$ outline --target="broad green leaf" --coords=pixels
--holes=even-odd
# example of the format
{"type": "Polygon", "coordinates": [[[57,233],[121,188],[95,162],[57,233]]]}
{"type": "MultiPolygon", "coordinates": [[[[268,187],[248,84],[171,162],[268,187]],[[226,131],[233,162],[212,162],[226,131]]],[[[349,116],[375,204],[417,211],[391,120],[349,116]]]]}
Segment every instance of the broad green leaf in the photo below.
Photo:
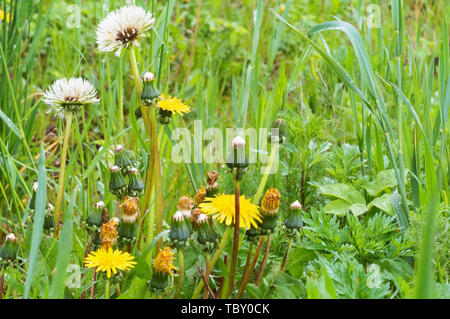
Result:
{"type": "Polygon", "coordinates": [[[329,202],[327,205],[324,206],[324,211],[327,213],[333,214],[339,216],[346,216],[350,208],[351,204],[344,200],[340,199],[329,202]]]}
{"type": "Polygon", "coordinates": [[[354,216],[358,216],[363,214],[364,213],[368,210],[368,207],[364,204],[357,203],[352,205],[351,205],[349,209],[352,213],[354,216]]]}
{"type": "Polygon", "coordinates": [[[366,189],[369,195],[374,197],[378,195],[385,190],[393,188],[398,185],[394,169],[390,169],[388,170],[384,170],[378,173],[374,181],[363,183],[361,186],[366,189]]]}
{"type": "Polygon", "coordinates": [[[368,208],[369,210],[374,206],[385,212],[386,212],[392,215],[394,214],[391,201],[391,194],[385,194],[381,196],[376,198],[368,204],[368,208]]]}
{"type": "Polygon", "coordinates": [[[359,193],[354,187],[355,186],[339,183],[335,184],[332,184],[319,186],[319,189],[322,194],[342,199],[343,200],[350,204],[354,204],[357,203],[362,204],[366,204],[365,200],[362,194],[359,193]]]}

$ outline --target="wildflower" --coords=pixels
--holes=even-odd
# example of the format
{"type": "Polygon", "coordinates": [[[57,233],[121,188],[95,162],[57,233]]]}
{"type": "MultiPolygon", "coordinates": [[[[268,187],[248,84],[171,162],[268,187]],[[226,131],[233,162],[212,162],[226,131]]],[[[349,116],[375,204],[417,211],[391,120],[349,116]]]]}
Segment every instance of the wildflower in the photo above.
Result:
{"type": "Polygon", "coordinates": [[[107,249],[112,247],[115,243],[117,239],[118,232],[117,231],[117,225],[119,224],[119,220],[116,218],[112,218],[108,223],[104,223],[102,226],[100,234],[101,246],[101,248],[107,249]]]}
{"type": "MultiPolygon", "coordinates": [[[[4,10],[0,10],[0,21],[3,21],[5,18],[5,14],[4,10]]],[[[10,19],[10,13],[6,13],[6,22],[9,23],[10,19]]]]}
{"type": "Polygon", "coordinates": [[[87,226],[88,229],[93,232],[98,232],[98,231],[101,227],[103,223],[103,213],[105,209],[105,205],[103,201],[99,201],[94,205],[94,209],[93,209],[89,212],[85,222],[87,226]]]}
{"type": "Polygon", "coordinates": [[[173,113],[178,113],[179,115],[183,115],[183,113],[190,113],[190,106],[183,103],[180,99],[163,94],[158,101],[157,106],[159,108],[160,124],[167,124],[169,121],[173,113]]]}
{"type": "Polygon", "coordinates": [[[157,87],[156,80],[155,82],[155,77],[152,73],[148,72],[146,72],[143,76],[142,78],[143,82],[143,87],[141,95],[141,98],[147,106],[153,105],[160,97],[161,93],[157,87]]]}
{"type": "MultiPolygon", "coordinates": [[[[218,219],[219,223],[224,223],[228,226],[234,224],[235,210],[235,200],[234,195],[219,194],[212,198],[207,197],[203,203],[199,205],[203,212],[208,215],[213,215],[213,219],[218,219]]],[[[253,204],[241,194],[240,201],[240,227],[249,229],[252,226],[258,229],[258,222],[262,222],[261,216],[256,205],[253,204]]]]}
{"type": "Polygon", "coordinates": [[[144,184],[139,173],[139,170],[133,167],[128,170],[129,175],[128,194],[132,196],[138,196],[143,193],[144,188],[144,184]]]}
{"type": "Polygon", "coordinates": [[[265,235],[273,232],[277,224],[279,207],[280,205],[280,199],[281,195],[277,189],[273,188],[269,188],[263,198],[261,204],[261,212],[263,216],[263,220],[261,226],[261,233],[265,235]]]}
{"type": "Polygon", "coordinates": [[[167,280],[170,274],[172,281],[173,286],[173,276],[174,278],[173,271],[177,269],[173,264],[174,258],[174,254],[169,247],[165,247],[164,251],[161,249],[154,260],[153,267],[153,274],[150,282],[149,289],[156,291],[161,291],[167,289],[167,280]]]}
{"type": "Polygon", "coordinates": [[[217,181],[218,177],[218,173],[216,171],[212,170],[213,171],[208,172],[207,177],[206,196],[208,197],[212,197],[217,194],[218,190],[218,185],[217,181]]]}
{"type": "Polygon", "coordinates": [[[186,221],[185,215],[181,211],[177,211],[172,218],[172,223],[171,228],[169,233],[169,237],[172,244],[178,248],[185,246],[192,232],[191,231],[186,221]]]}
{"type": "Polygon", "coordinates": [[[155,22],[155,18],[153,18],[151,13],[147,12],[142,8],[137,6],[125,6],[108,14],[100,23],[96,31],[96,39],[99,51],[108,52],[116,50],[116,56],[120,56],[121,50],[132,45],[139,46],[139,42],[144,36],[144,32],[148,30],[155,22]]]}
{"type": "Polygon", "coordinates": [[[196,206],[200,206],[198,205],[203,202],[206,196],[206,188],[204,187],[200,189],[194,197],[194,202],[196,206]]]}
{"type": "Polygon", "coordinates": [[[132,240],[134,240],[137,228],[137,221],[139,214],[139,197],[132,197],[126,196],[123,203],[120,206],[122,213],[122,219],[119,225],[118,234],[121,240],[130,245],[132,240]]]}
{"type": "Polygon", "coordinates": [[[16,236],[12,233],[8,234],[6,238],[4,245],[0,248],[0,265],[14,262],[16,260],[19,248],[16,236]]]}
{"type": "Polygon", "coordinates": [[[123,252],[119,250],[114,250],[110,248],[101,248],[96,251],[92,252],[85,258],[84,263],[85,267],[90,268],[96,268],[96,272],[102,271],[107,273],[107,278],[111,278],[111,273],[116,274],[118,270],[126,271],[132,269],[136,263],[133,256],[132,256],[127,252],[123,252]]]}
{"type": "Polygon", "coordinates": [[[193,211],[200,211],[197,215],[196,222],[198,225],[197,240],[200,244],[204,245],[206,250],[213,250],[217,243],[218,236],[216,232],[209,222],[209,219],[207,215],[203,213],[202,214],[200,209],[196,209],[193,211]]]}
{"type": "Polygon", "coordinates": [[[110,174],[111,172],[109,187],[110,191],[115,195],[120,198],[122,198],[125,196],[128,185],[124,177],[123,176],[119,166],[113,165],[115,166],[110,167],[110,174]]]}
{"type": "Polygon", "coordinates": [[[46,92],[44,95],[44,101],[49,107],[48,113],[53,112],[57,117],[64,118],[68,113],[79,111],[84,105],[91,104],[97,104],[101,100],[97,98],[97,92],[93,85],[88,81],[82,78],[70,78],[68,81],[65,77],[54,82],[46,92]]]}
{"type": "Polygon", "coordinates": [[[284,224],[286,231],[289,236],[293,236],[299,233],[300,230],[303,226],[303,224],[301,216],[302,210],[302,206],[299,202],[298,200],[297,200],[290,205],[290,210],[288,215],[284,222],[284,224]]]}

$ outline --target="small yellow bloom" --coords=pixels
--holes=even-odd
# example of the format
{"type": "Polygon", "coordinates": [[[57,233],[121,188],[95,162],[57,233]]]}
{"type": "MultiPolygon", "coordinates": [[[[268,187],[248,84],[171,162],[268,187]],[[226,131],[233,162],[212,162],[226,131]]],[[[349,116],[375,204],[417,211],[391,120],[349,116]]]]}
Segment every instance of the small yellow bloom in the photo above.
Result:
{"type": "MultiPolygon", "coordinates": [[[[3,21],[5,18],[5,12],[2,10],[0,10],[0,21],[3,21]]],[[[6,22],[9,23],[10,19],[10,13],[7,13],[6,16],[6,22]]]]}
{"type": "Polygon", "coordinates": [[[183,115],[183,113],[189,113],[190,111],[190,106],[187,105],[183,103],[180,99],[166,95],[162,94],[157,104],[158,107],[163,110],[169,111],[173,113],[177,113],[181,115],[183,115]]]}
{"type": "Polygon", "coordinates": [[[154,261],[154,270],[161,273],[166,273],[170,274],[173,279],[173,270],[176,270],[176,267],[173,265],[174,257],[173,257],[175,253],[171,251],[170,247],[165,247],[164,252],[161,248],[154,261]]]}
{"type": "MultiPolygon", "coordinates": [[[[222,195],[217,195],[213,198],[207,197],[203,203],[199,205],[203,212],[208,215],[213,215],[213,219],[218,219],[219,223],[224,223],[228,226],[234,224],[235,212],[235,200],[234,195],[230,195],[220,194],[222,195]]],[[[240,201],[240,228],[245,228],[250,229],[251,227],[258,228],[258,222],[262,222],[261,215],[258,210],[258,206],[253,204],[241,194],[240,201]]]]}
{"type": "Polygon", "coordinates": [[[107,273],[107,278],[111,278],[111,273],[116,274],[118,270],[126,271],[132,269],[136,263],[132,260],[135,258],[128,253],[118,250],[100,248],[98,251],[92,252],[85,258],[84,263],[85,267],[90,268],[96,268],[96,272],[102,271],[107,273]]]}
{"type": "Polygon", "coordinates": [[[281,195],[277,189],[273,188],[269,188],[263,198],[261,204],[261,210],[263,215],[272,215],[277,213],[279,209],[280,204],[280,200],[281,195]]]}

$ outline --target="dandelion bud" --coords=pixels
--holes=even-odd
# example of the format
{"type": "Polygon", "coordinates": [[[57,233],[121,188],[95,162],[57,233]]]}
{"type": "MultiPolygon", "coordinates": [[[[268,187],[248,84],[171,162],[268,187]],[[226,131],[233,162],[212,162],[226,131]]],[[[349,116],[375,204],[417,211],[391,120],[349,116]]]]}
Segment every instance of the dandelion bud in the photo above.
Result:
{"type": "Polygon", "coordinates": [[[256,227],[251,226],[250,229],[247,230],[245,234],[245,239],[248,241],[254,243],[252,244],[257,244],[259,236],[260,235],[258,229],[254,228],[256,227]]]}
{"type": "Polygon", "coordinates": [[[130,196],[132,196],[136,197],[142,194],[143,190],[144,190],[144,186],[143,182],[139,173],[139,170],[135,168],[131,168],[129,171],[129,179],[128,192],[130,196]]]}
{"type": "Polygon", "coordinates": [[[165,249],[159,252],[154,260],[152,277],[149,284],[149,290],[153,292],[161,293],[167,288],[169,275],[171,276],[173,286],[173,271],[177,269],[173,264],[174,258],[174,254],[169,247],[165,247],[165,249]]]}
{"type": "Polygon", "coordinates": [[[155,76],[151,73],[150,72],[146,72],[142,78],[143,82],[143,87],[142,91],[141,96],[142,101],[148,106],[154,105],[155,104],[157,99],[160,97],[161,93],[157,87],[157,84],[155,80],[155,76]]]}
{"type": "Polygon", "coordinates": [[[50,231],[54,229],[55,225],[55,220],[53,212],[54,210],[54,206],[50,203],[49,202],[48,207],[45,212],[44,219],[43,229],[47,231],[50,231]]]}
{"type": "MultiPolygon", "coordinates": [[[[242,170],[247,168],[249,164],[249,161],[247,156],[245,153],[245,143],[246,145],[245,139],[240,136],[236,136],[232,141],[233,151],[227,159],[226,163],[228,167],[232,169],[235,168],[242,170]]],[[[242,176],[238,176],[239,179],[242,176]]]]}
{"type": "Polygon", "coordinates": [[[206,196],[208,197],[212,197],[218,193],[218,185],[217,181],[218,177],[218,173],[216,171],[212,170],[213,171],[208,172],[207,177],[206,196]]]}
{"type": "MultiPolygon", "coordinates": [[[[206,250],[212,251],[215,247],[217,243],[218,236],[212,225],[209,223],[209,219],[207,215],[203,213],[199,213],[196,221],[198,225],[197,237],[197,241],[202,245],[204,245],[206,250]]],[[[194,211],[201,211],[200,209],[196,209],[194,211]]]]}
{"type": "Polygon", "coordinates": [[[135,239],[137,227],[137,220],[139,216],[139,197],[130,197],[126,196],[123,203],[120,206],[122,213],[122,221],[119,225],[118,232],[119,237],[123,240],[128,244],[135,239]]]}
{"type": "Polygon", "coordinates": [[[122,171],[123,174],[127,174],[129,169],[131,169],[136,163],[135,157],[133,152],[130,150],[125,150],[123,145],[118,145],[115,150],[115,158],[114,165],[120,167],[122,171]]]}
{"type": "Polygon", "coordinates": [[[302,218],[301,217],[302,211],[302,207],[300,203],[296,200],[295,202],[290,205],[290,210],[287,217],[284,222],[285,229],[288,235],[290,236],[294,236],[298,234],[300,230],[303,226],[302,218]]]}
{"type": "Polygon", "coordinates": [[[286,120],[280,118],[273,121],[271,129],[275,129],[273,134],[272,131],[268,133],[268,142],[270,143],[274,142],[275,143],[283,144],[286,138],[286,120]]]}
{"type": "Polygon", "coordinates": [[[112,166],[110,169],[111,174],[110,179],[109,188],[111,192],[115,195],[120,198],[123,198],[126,192],[127,188],[127,183],[121,171],[119,166],[112,166]]]}
{"type": "Polygon", "coordinates": [[[200,189],[194,197],[194,202],[196,206],[200,205],[204,200],[206,196],[206,188],[204,187],[200,189]]]}
{"type": "Polygon", "coordinates": [[[103,211],[105,208],[104,201],[100,201],[95,204],[93,209],[89,212],[85,222],[86,224],[87,229],[92,232],[98,232],[100,229],[103,223],[103,211]]]}
{"type": "Polygon", "coordinates": [[[112,218],[108,223],[104,223],[102,226],[101,233],[100,231],[101,248],[107,249],[112,248],[112,246],[116,243],[118,234],[117,230],[117,226],[119,222],[120,221],[116,218],[112,218]]]}
{"type": "Polygon", "coordinates": [[[4,245],[0,248],[0,265],[7,264],[15,261],[17,257],[19,248],[19,246],[17,242],[17,239],[13,233],[8,234],[6,238],[4,245]]]}
{"type": "Polygon", "coordinates": [[[280,199],[281,195],[277,189],[273,188],[269,188],[263,198],[261,204],[261,212],[263,219],[261,226],[261,234],[265,235],[273,233],[277,224],[278,214],[280,203],[280,199]]]}
{"type": "Polygon", "coordinates": [[[191,234],[191,232],[186,221],[185,216],[182,211],[177,211],[172,218],[172,223],[171,228],[169,234],[169,238],[172,244],[179,249],[180,248],[186,246],[189,238],[191,234]]]}

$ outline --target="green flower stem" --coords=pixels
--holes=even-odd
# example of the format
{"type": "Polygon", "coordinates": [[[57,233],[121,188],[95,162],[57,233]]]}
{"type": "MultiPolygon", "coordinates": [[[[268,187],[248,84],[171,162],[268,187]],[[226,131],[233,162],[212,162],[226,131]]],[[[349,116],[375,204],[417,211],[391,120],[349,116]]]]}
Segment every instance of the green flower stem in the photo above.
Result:
{"type": "Polygon", "coordinates": [[[229,271],[229,277],[226,279],[223,291],[222,292],[222,298],[230,298],[234,285],[236,268],[238,253],[239,244],[240,226],[240,183],[237,177],[237,173],[236,168],[234,172],[235,196],[235,205],[234,228],[234,233],[232,254],[229,271]]]}
{"type": "MultiPolygon", "coordinates": [[[[123,59],[122,55],[119,59],[118,76],[118,125],[119,133],[124,131],[124,125],[123,104],[123,59]]],[[[123,142],[124,141],[124,137],[122,135],[119,139],[123,142]]]]}
{"type": "Polygon", "coordinates": [[[182,287],[184,276],[184,258],[183,251],[180,249],[178,249],[178,256],[179,272],[179,276],[176,289],[174,296],[174,299],[178,299],[182,287]]]}
{"type": "Polygon", "coordinates": [[[62,206],[64,190],[64,184],[66,167],[66,163],[68,147],[73,119],[73,113],[69,112],[66,120],[66,124],[62,151],[60,165],[58,186],[57,197],[55,208],[55,238],[58,236],[59,224],[62,218],[62,206]]]}
{"type": "Polygon", "coordinates": [[[203,297],[203,299],[207,299],[208,295],[209,278],[210,274],[210,262],[211,256],[209,252],[207,252],[205,257],[206,261],[205,279],[206,285],[204,288],[203,297]]]}
{"type": "Polygon", "coordinates": [[[3,297],[4,280],[4,276],[6,271],[6,267],[2,268],[0,268],[0,299],[4,298],[3,297]]]}
{"type": "Polygon", "coordinates": [[[107,278],[105,290],[105,299],[109,299],[110,295],[110,286],[111,282],[110,278],[107,278]]]}
{"type": "MultiPolygon", "coordinates": [[[[224,248],[228,238],[232,230],[232,228],[230,227],[226,227],[226,229],[219,244],[219,246],[210,263],[210,269],[212,270],[214,266],[221,254],[224,248]]],[[[197,297],[200,293],[201,292],[204,285],[203,281],[200,281],[195,290],[192,296],[192,299],[196,299],[197,297]]]]}
{"type": "Polygon", "coordinates": [[[287,246],[286,252],[283,259],[282,263],[280,267],[280,272],[284,271],[286,265],[288,260],[291,247],[292,243],[292,238],[290,238],[288,244],[288,248],[287,246]]]}
{"type": "Polygon", "coordinates": [[[265,239],[263,235],[259,240],[257,247],[253,256],[252,262],[251,262],[249,267],[245,269],[243,275],[239,290],[236,296],[236,300],[241,298],[244,291],[252,274],[263,246],[265,239]]]}

